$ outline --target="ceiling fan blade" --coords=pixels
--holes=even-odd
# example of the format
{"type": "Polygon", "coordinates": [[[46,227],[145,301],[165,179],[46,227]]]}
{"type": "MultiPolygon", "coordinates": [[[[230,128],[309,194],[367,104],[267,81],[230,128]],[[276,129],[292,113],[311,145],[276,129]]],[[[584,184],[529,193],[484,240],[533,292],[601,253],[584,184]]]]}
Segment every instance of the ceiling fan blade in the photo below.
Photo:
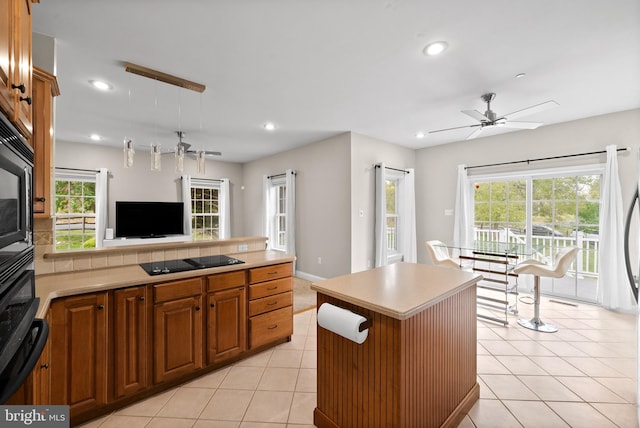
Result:
{"type": "Polygon", "coordinates": [[[207,155],[211,155],[220,156],[223,154],[221,152],[217,151],[205,151],[206,156],[207,155]]]}
{"type": "Polygon", "coordinates": [[[560,105],[556,102],[552,100],[533,106],[517,111],[502,116],[508,120],[511,120],[528,115],[534,114],[560,105]]]}
{"type": "Polygon", "coordinates": [[[479,124],[475,124],[477,125],[469,125],[457,127],[442,129],[431,131],[427,132],[430,133],[435,133],[440,132],[453,130],[466,128],[482,126],[479,124]]]}
{"type": "Polygon", "coordinates": [[[466,138],[466,140],[468,140],[476,138],[480,135],[484,128],[485,127],[481,127],[477,129],[466,138]]]}
{"type": "Polygon", "coordinates": [[[523,122],[511,121],[507,121],[507,122],[503,124],[498,126],[506,128],[523,129],[535,129],[544,124],[540,122],[523,122]]]}
{"type": "Polygon", "coordinates": [[[481,113],[476,110],[462,110],[461,112],[481,122],[487,121],[491,121],[485,115],[481,113]]]}

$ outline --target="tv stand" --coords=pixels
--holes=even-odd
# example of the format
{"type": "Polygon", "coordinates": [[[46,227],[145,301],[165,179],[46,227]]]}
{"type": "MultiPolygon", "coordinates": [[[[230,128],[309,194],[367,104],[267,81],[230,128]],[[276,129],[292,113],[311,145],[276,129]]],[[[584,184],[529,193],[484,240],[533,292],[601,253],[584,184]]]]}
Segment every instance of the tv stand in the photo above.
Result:
{"type": "Polygon", "coordinates": [[[191,235],[166,235],[162,236],[156,235],[155,236],[151,236],[136,238],[116,238],[109,240],[103,240],[103,247],[131,246],[132,245],[146,245],[160,243],[187,242],[191,241],[191,235]]]}

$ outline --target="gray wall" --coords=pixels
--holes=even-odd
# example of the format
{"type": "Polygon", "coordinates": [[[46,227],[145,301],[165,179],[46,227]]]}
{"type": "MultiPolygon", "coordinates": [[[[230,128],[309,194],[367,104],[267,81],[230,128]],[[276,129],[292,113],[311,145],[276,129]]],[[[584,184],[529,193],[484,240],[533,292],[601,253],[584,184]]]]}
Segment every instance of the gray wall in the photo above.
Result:
{"type": "Polygon", "coordinates": [[[350,181],[350,133],[344,133],[334,137],[252,162],[244,164],[245,204],[245,231],[247,235],[262,235],[264,213],[262,190],[263,176],[282,173],[287,169],[297,170],[296,183],[296,244],[297,270],[310,275],[326,278],[350,272],[351,231],[349,211],[351,198],[350,181]]]}
{"type": "MultiPolygon", "coordinates": [[[[115,228],[115,200],[160,201],[181,201],[180,178],[181,174],[175,171],[174,158],[173,154],[162,155],[162,171],[151,171],[149,150],[137,149],[134,160],[134,165],[130,168],[124,168],[123,150],[115,148],[91,144],[72,143],[57,141],[55,145],[55,167],[90,169],[107,168],[110,172],[109,186],[108,227],[115,228]]],[[[241,186],[243,169],[242,164],[207,160],[204,177],[197,174],[195,160],[186,156],[184,164],[184,174],[197,178],[206,178],[213,179],[226,178],[230,179],[232,217],[231,222],[231,236],[243,236],[244,214],[241,186]]]]}
{"type": "MultiPolygon", "coordinates": [[[[521,131],[417,150],[416,197],[418,252],[418,262],[426,262],[426,255],[423,243],[427,240],[434,239],[449,241],[453,238],[453,216],[446,216],[444,210],[454,208],[457,176],[457,165],[464,164],[468,166],[522,160],[604,150],[607,145],[615,144],[619,147],[632,147],[633,151],[617,155],[625,211],[634,192],[638,151],[640,143],[640,110],[632,110],[553,125],[545,126],[535,130],[521,131]]],[[[522,166],[508,166],[490,169],[483,168],[473,171],[479,173],[560,167],[562,166],[601,163],[606,162],[606,155],[594,155],[575,158],[536,162],[522,166]]]]}

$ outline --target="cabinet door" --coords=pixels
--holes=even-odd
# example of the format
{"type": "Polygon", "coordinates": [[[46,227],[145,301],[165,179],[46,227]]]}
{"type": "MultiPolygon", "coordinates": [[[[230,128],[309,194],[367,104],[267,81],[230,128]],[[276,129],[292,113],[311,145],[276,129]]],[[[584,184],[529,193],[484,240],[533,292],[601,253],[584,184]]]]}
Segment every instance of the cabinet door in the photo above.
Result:
{"type": "Polygon", "coordinates": [[[107,328],[108,310],[106,292],[66,298],[54,301],[51,306],[51,328],[50,332],[51,352],[51,404],[69,405],[71,417],[106,403],[107,397],[107,328]]]}
{"type": "Polygon", "coordinates": [[[14,6],[15,0],[0,0],[0,108],[10,119],[13,115],[13,90],[11,87],[13,76],[13,32],[14,6]]]}
{"type": "Polygon", "coordinates": [[[31,77],[32,71],[32,62],[31,55],[32,49],[31,0],[14,0],[17,2],[14,12],[14,77],[14,82],[18,85],[24,85],[24,92],[15,90],[14,95],[14,115],[13,120],[17,128],[28,141],[31,137],[32,129],[31,99],[32,95],[31,77]]]}
{"type": "Polygon", "coordinates": [[[146,286],[141,286],[114,291],[114,317],[115,321],[114,330],[114,348],[115,354],[114,358],[115,374],[115,397],[118,398],[138,392],[148,387],[149,382],[148,359],[148,339],[147,290],[146,286]]]}
{"type": "Polygon", "coordinates": [[[33,133],[31,142],[34,152],[33,184],[32,188],[33,198],[33,212],[35,217],[46,218],[51,217],[51,192],[52,160],[53,140],[51,130],[53,125],[52,121],[53,95],[58,94],[57,90],[52,90],[53,85],[57,88],[57,82],[54,76],[34,67],[32,83],[33,111],[33,133]]]}
{"type": "Polygon", "coordinates": [[[194,371],[202,367],[203,350],[202,315],[201,307],[202,303],[202,296],[195,296],[171,301],[155,305],[154,310],[154,383],[160,383],[194,371]]]}
{"type": "Polygon", "coordinates": [[[219,362],[245,352],[247,345],[246,296],[246,287],[239,288],[217,292],[208,295],[208,326],[207,330],[208,340],[208,364],[219,362]]]}
{"type": "MultiPolygon", "coordinates": [[[[33,370],[33,401],[34,405],[47,405],[51,404],[50,397],[50,362],[51,354],[50,349],[51,339],[49,338],[43,350],[39,360],[33,370]]],[[[48,312],[45,319],[51,325],[51,318],[48,312]]]]}

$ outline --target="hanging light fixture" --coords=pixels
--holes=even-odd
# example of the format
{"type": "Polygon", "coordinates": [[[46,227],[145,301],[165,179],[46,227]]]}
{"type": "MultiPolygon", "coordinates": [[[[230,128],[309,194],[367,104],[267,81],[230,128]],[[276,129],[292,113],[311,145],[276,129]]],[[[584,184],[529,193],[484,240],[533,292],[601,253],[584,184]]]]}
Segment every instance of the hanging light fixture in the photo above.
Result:
{"type": "Polygon", "coordinates": [[[152,171],[160,171],[161,169],[161,147],[159,144],[155,144],[151,143],[151,152],[150,150],[151,158],[151,162],[150,166],[152,171]]]}
{"type": "Polygon", "coordinates": [[[199,174],[204,175],[205,173],[205,158],[206,152],[202,150],[198,150],[196,154],[197,168],[198,175],[199,174]]]}
{"type": "Polygon", "coordinates": [[[185,148],[183,144],[178,143],[176,146],[175,151],[175,162],[176,160],[175,166],[176,172],[182,173],[184,169],[184,164],[185,148]]]}
{"type": "Polygon", "coordinates": [[[129,168],[133,166],[135,152],[134,147],[134,143],[132,139],[128,137],[125,137],[124,142],[124,146],[123,150],[124,154],[124,167],[129,168]]]}

